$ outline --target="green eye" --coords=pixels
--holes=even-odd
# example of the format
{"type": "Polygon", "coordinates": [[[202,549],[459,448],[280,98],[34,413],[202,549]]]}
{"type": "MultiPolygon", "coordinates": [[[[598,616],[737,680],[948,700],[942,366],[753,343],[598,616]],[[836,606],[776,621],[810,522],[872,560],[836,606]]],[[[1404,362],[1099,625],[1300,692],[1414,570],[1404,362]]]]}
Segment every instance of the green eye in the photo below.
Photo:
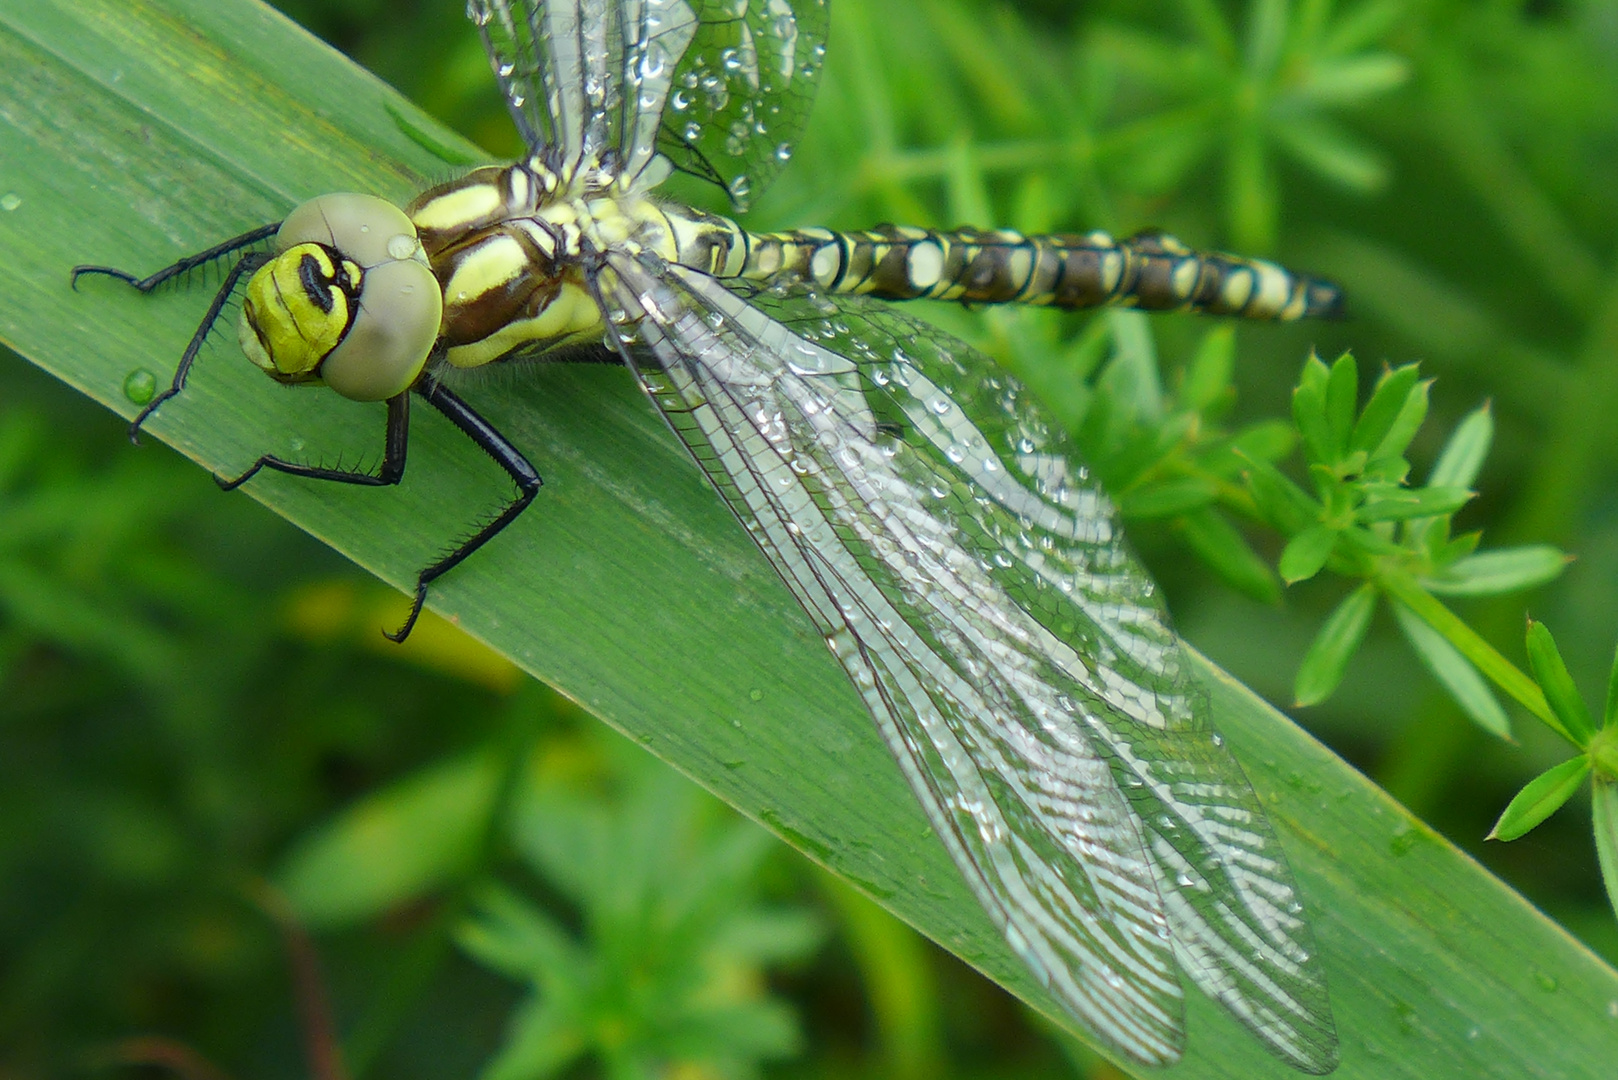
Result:
{"type": "Polygon", "coordinates": [[[343,396],[360,401],[384,400],[405,391],[416,381],[439,333],[443,299],[436,278],[424,264],[408,259],[385,262],[368,271],[347,335],[327,356],[320,373],[327,385],[343,396]]]}
{"type": "Polygon", "coordinates": [[[438,337],[443,299],[413,226],[402,210],[376,197],[332,193],[303,203],[289,215],[276,235],[277,256],[255,273],[247,288],[239,336],[244,352],[255,364],[282,383],[325,383],[346,397],[361,401],[382,400],[406,391],[418,377],[438,337]]]}

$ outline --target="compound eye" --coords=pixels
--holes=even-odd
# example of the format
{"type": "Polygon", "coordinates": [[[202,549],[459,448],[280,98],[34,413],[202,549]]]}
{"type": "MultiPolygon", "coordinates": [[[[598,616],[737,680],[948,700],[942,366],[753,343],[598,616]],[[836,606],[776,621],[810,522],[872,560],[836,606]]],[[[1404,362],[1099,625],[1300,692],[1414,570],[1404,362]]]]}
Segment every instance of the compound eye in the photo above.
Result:
{"type": "Polygon", "coordinates": [[[325,383],[343,396],[360,401],[384,400],[407,390],[417,380],[439,335],[442,312],[442,295],[436,278],[427,267],[411,259],[385,262],[367,271],[348,334],[327,356],[320,372],[325,383]]]}
{"type": "Polygon", "coordinates": [[[311,199],[294,209],[283,222],[276,239],[277,251],[284,251],[303,243],[318,243],[333,249],[367,269],[390,260],[416,258],[425,263],[427,258],[421,250],[415,227],[407,215],[395,205],[374,196],[351,193],[334,193],[311,199]]]}

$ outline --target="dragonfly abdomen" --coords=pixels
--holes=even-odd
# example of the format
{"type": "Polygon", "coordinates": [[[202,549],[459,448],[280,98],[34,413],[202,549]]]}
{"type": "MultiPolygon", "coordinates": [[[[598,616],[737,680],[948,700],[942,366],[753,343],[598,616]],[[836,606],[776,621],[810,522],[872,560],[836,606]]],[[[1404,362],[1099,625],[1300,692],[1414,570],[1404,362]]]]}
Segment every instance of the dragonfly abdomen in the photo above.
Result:
{"type": "Polygon", "coordinates": [[[1022,303],[1071,309],[1113,305],[1155,310],[1189,310],[1254,319],[1287,321],[1308,317],[1333,317],[1341,314],[1342,296],[1337,286],[1260,259],[1197,251],[1165,233],[1146,232],[1120,241],[1103,232],[1027,236],[1010,230],[937,230],[887,225],[859,233],[814,229],[750,235],[744,278],[767,278],[783,271],[795,272],[833,293],[860,293],[888,299],[932,298],[969,303],[1022,303]]]}

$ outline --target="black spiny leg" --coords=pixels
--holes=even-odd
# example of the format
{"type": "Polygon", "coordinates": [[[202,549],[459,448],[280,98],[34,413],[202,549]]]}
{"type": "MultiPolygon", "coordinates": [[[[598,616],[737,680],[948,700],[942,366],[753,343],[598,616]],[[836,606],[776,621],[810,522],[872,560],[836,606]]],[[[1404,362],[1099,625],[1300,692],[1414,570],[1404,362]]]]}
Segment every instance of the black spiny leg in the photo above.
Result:
{"type": "MultiPolygon", "coordinates": [[[[249,253],[238,260],[231,268],[183,354],[170,387],[158,395],[142,409],[130,426],[130,440],[138,444],[140,428],[153,412],[183,390],[191,367],[207,338],[242,279],[269,261],[271,256],[265,253],[249,253]]],[[[280,229],[280,223],[273,223],[253,230],[180,260],[144,278],[110,267],[95,265],[78,265],[72,269],[71,284],[76,291],[79,277],[88,274],[105,275],[122,281],[147,294],[167,281],[271,237],[280,229]]]]}
{"type": "Polygon", "coordinates": [[[78,279],[83,275],[96,274],[112,277],[125,282],[145,294],[166,282],[191,270],[275,236],[283,223],[278,222],[262,226],[182,259],[144,278],[138,278],[131,273],[107,266],[83,264],[74,267],[71,273],[71,285],[76,291],[78,279]]]}
{"type": "Polygon", "coordinates": [[[508,473],[517,486],[517,495],[503,507],[500,513],[442,558],[424,568],[419,574],[412,607],[406,621],[397,631],[384,634],[392,641],[401,642],[408,636],[422,611],[430,584],[455,567],[513,522],[532,501],[542,484],[541,477],[520,451],[467,404],[435,380],[428,378],[418,383],[415,392],[419,393],[508,473]]]}
{"type": "Polygon", "coordinates": [[[215,478],[224,491],[235,490],[264,468],[302,477],[363,486],[387,486],[399,483],[404,473],[407,455],[409,424],[409,391],[387,399],[387,413],[385,447],[382,461],[376,472],[345,470],[294,462],[271,455],[261,456],[243,473],[233,479],[215,478]]]}

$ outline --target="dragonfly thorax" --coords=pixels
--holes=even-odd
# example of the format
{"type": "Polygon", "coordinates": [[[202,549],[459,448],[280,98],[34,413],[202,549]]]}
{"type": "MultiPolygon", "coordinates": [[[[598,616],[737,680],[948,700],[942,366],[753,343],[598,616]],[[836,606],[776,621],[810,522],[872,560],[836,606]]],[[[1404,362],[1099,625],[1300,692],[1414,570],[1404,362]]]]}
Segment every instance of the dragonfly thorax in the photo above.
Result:
{"type": "Polygon", "coordinates": [[[577,172],[566,183],[538,158],[504,167],[485,167],[425,192],[407,208],[442,291],[444,306],[441,335],[447,361],[455,367],[475,367],[520,353],[526,355],[602,340],[601,306],[589,282],[610,251],[638,255],[650,252],[674,262],[680,253],[675,228],[657,203],[617,184],[609,170],[577,172]]]}

